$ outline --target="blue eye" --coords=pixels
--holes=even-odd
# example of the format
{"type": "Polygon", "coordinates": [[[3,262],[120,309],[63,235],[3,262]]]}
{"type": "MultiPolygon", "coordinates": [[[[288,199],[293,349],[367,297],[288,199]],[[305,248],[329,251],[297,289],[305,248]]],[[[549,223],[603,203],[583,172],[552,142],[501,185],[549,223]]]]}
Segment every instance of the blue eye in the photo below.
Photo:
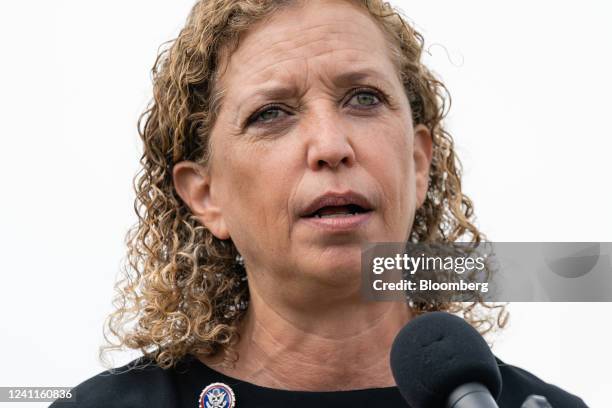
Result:
{"type": "Polygon", "coordinates": [[[381,101],[378,95],[371,91],[360,91],[354,94],[349,101],[349,105],[351,101],[357,102],[357,105],[363,107],[374,106],[378,105],[381,101]]]}
{"type": "Polygon", "coordinates": [[[279,109],[273,108],[275,109],[269,109],[265,111],[260,113],[257,117],[257,119],[260,119],[265,122],[276,118],[280,115],[281,111],[279,109]]]}
{"type": "Polygon", "coordinates": [[[268,123],[273,121],[281,116],[285,112],[278,107],[274,106],[270,106],[252,115],[248,120],[248,124],[257,123],[268,123]]]}

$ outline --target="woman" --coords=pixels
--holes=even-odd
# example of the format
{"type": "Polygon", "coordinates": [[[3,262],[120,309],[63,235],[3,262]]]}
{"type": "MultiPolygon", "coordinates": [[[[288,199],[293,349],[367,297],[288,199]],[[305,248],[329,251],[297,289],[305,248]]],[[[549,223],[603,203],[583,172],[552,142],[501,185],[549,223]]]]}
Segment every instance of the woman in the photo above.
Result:
{"type": "MultiPolygon", "coordinates": [[[[186,25],[169,49],[160,54],[154,68],[154,98],[140,128],[144,144],[143,171],[136,183],[139,223],[129,236],[129,266],[125,280],[118,285],[117,311],[108,320],[109,331],[119,340],[114,346],[141,349],[145,357],[117,370],[94,377],[74,389],[78,406],[244,406],[405,406],[389,369],[389,349],[396,334],[413,316],[429,311],[423,304],[392,302],[366,302],[359,296],[361,245],[372,242],[483,240],[484,236],[471,222],[472,204],[462,192],[458,166],[451,137],[441,125],[445,110],[444,86],[421,64],[422,37],[382,1],[317,0],[301,1],[202,0],[194,6],[186,25]]],[[[499,406],[517,406],[530,394],[545,395],[555,407],[585,405],[577,398],[509,365],[502,367],[504,386],[499,406]]],[[[460,313],[483,333],[504,323],[503,310],[480,305],[440,304],[434,309],[460,313]]]]}

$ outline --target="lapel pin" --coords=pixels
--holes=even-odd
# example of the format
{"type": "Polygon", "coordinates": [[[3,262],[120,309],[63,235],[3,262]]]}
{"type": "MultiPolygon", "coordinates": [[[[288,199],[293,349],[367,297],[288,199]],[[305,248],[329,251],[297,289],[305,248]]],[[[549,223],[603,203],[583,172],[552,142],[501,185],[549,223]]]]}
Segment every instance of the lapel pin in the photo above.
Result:
{"type": "Polygon", "coordinates": [[[201,394],[200,393],[198,408],[235,408],[235,395],[232,389],[227,385],[223,383],[212,383],[204,388],[201,394]]]}

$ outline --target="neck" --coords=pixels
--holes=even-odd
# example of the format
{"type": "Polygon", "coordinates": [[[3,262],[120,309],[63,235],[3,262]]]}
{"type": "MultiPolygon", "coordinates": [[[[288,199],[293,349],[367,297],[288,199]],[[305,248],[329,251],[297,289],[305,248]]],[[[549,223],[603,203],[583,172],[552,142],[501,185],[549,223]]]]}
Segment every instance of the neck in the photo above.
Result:
{"type": "Polygon", "coordinates": [[[388,387],[395,385],[390,369],[389,354],[392,342],[399,331],[412,317],[408,305],[400,302],[367,302],[357,298],[351,301],[344,299],[336,304],[327,303],[324,308],[315,305],[311,308],[293,308],[284,303],[270,301],[269,293],[263,296],[251,287],[251,298],[248,311],[241,324],[240,339],[236,350],[239,356],[238,362],[231,368],[217,365],[218,359],[202,357],[202,361],[228,376],[262,386],[286,390],[327,391],[388,387]]]}

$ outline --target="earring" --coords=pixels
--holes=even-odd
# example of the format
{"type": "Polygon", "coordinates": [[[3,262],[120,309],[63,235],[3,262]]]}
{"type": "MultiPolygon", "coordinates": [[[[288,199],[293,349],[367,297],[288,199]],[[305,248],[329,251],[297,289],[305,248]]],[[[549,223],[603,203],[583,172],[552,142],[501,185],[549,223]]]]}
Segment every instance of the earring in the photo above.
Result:
{"type": "Polygon", "coordinates": [[[244,259],[241,254],[238,254],[235,259],[235,263],[240,266],[243,267],[244,265],[244,259]]]}

